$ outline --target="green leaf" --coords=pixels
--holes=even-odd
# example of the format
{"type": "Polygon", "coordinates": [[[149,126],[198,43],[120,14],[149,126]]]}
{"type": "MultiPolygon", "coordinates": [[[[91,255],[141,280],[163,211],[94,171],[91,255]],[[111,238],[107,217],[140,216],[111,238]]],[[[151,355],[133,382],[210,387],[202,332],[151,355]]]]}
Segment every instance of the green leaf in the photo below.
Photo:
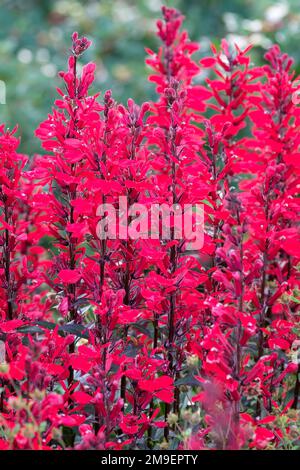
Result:
{"type": "MultiPolygon", "coordinates": [[[[60,334],[67,333],[72,334],[76,336],[81,338],[88,339],[89,337],[88,330],[87,326],[71,323],[67,323],[67,324],[59,326],[58,331],[60,334]]],[[[41,328],[52,330],[56,328],[57,324],[55,323],[42,320],[43,321],[38,321],[36,325],[28,326],[21,327],[17,329],[18,332],[26,334],[31,334],[42,333],[45,331],[41,328]]]]}
{"type": "Polygon", "coordinates": [[[183,385],[196,386],[200,386],[200,385],[199,381],[195,378],[196,377],[192,375],[188,375],[186,376],[181,378],[175,381],[175,385],[178,386],[183,385]]]}
{"type": "Polygon", "coordinates": [[[289,296],[289,299],[295,303],[300,304],[300,299],[297,298],[293,296],[289,296]]]}

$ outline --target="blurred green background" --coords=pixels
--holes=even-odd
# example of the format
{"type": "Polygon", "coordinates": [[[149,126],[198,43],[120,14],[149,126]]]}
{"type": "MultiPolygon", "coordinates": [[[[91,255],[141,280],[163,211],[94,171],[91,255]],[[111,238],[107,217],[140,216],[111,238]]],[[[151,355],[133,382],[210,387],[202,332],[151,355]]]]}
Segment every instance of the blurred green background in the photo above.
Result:
{"type": "Polygon", "coordinates": [[[93,45],[85,55],[84,61],[95,61],[97,65],[97,73],[94,91],[112,89],[115,98],[120,101],[125,100],[130,96],[138,102],[154,97],[154,86],[146,80],[148,72],[144,62],[144,47],[157,48],[158,43],[154,34],[155,28],[155,19],[160,16],[160,8],[163,3],[180,9],[186,17],[185,26],[188,30],[192,39],[201,42],[201,54],[206,56],[211,41],[217,44],[223,36],[243,46],[251,42],[255,47],[252,57],[259,64],[262,60],[264,52],[273,42],[279,43],[281,47],[295,58],[297,69],[300,65],[300,0],[278,1],[258,0],[172,0],[163,2],[158,0],[0,0],[0,79],[6,84],[6,104],[0,105],[0,122],[5,122],[10,128],[19,122],[22,139],[22,151],[31,154],[40,151],[39,143],[34,136],[34,130],[40,121],[45,119],[57,94],[55,89],[61,83],[57,76],[57,71],[65,69],[71,33],[75,30],[93,40],[93,45]]]}

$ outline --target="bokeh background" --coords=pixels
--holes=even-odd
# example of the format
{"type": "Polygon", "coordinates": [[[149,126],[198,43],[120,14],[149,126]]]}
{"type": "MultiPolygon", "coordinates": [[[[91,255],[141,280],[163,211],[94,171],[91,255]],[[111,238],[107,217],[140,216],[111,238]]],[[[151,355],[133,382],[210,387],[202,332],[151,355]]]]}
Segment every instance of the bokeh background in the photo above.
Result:
{"type": "Polygon", "coordinates": [[[126,101],[130,96],[138,102],[154,97],[154,85],[147,81],[148,72],[144,63],[145,47],[157,48],[158,42],[155,36],[155,20],[160,14],[160,9],[163,3],[180,9],[186,17],[185,25],[189,32],[191,39],[201,43],[201,54],[206,55],[210,48],[210,42],[218,44],[223,36],[243,46],[252,43],[254,47],[253,59],[258,64],[262,62],[265,50],[274,42],[279,43],[283,50],[294,57],[296,70],[300,68],[300,0],[282,0],[278,1],[258,0],[170,0],[164,2],[157,0],[0,0],[0,79],[6,83],[6,105],[0,105],[0,122],[5,122],[11,127],[19,122],[22,139],[22,151],[31,154],[40,151],[39,143],[34,137],[34,130],[40,121],[46,117],[56,96],[56,88],[60,83],[56,72],[65,69],[70,45],[70,35],[75,30],[93,40],[93,45],[85,55],[84,60],[97,62],[97,74],[94,90],[112,89],[115,98],[120,101],[126,101]]]}

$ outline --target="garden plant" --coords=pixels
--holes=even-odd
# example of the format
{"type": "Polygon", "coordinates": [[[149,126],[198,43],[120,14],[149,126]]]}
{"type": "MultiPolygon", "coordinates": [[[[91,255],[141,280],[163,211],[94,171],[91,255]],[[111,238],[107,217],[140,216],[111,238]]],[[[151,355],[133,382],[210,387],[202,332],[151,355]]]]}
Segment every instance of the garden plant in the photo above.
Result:
{"type": "Polygon", "coordinates": [[[85,63],[85,52],[92,42],[75,32],[72,38],[66,71],[60,72],[61,84],[53,108],[34,132],[41,145],[41,153],[28,156],[19,153],[19,130],[0,125],[0,450],[79,450],[174,449],[185,450],[300,449],[300,331],[299,290],[300,80],[293,71],[293,60],[276,45],[268,49],[263,67],[251,62],[251,46],[243,49],[226,41],[211,46],[211,56],[196,59],[199,45],[190,41],[183,27],[183,16],[175,9],[162,7],[162,19],[157,21],[158,51],[147,50],[146,62],[157,98],[153,101],[121,104],[115,101],[113,90],[94,90],[95,63],[85,63]],[[177,230],[189,208],[191,232],[177,230]],[[163,208],[157,215],[155,230],[150,232],[150,219],[157,208],[163,208]],[[193,244],[190,234],[201,233],[201,243],[193,244]],[[184,208],[177,218],[174,209],[184,208]]]}

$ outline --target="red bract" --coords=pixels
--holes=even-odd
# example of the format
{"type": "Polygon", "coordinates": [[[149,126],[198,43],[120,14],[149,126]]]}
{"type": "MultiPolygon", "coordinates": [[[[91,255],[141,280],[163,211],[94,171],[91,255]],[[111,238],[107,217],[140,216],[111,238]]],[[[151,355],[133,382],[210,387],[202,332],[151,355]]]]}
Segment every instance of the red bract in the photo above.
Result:
{"type": "Polygon", "coordinates": [[[299,449],[299,257],[299,179],[300,109],[297,102],[298,80],[292,71],[292,60],[275,45],[264,55],[268,64],[257,68],[250,64],[250,46],[243,51],[223,40],[220,50],[212,46],[213,55],[196,62],[192,55],[199,49],[181,29],[183,17],[176,9],[163,7],[163,19],[157,22],[157,35],[161,43],[158,53],[148,50],[147,64],[153,70],[149,80],[156,83],[157,101],[138,104],[129,98],[126,105],[116,103],[110,91],[89,95],[95,72],[95,63],[84,64],[79,74],[78,61],[92,42],[74,32],[67,71],[59,73],[64,85],[52,111],[35,132],[47,154],[29,159],[17,152],[19,139],[2,125],[0,131],[0,450],[41,450],[74,448],[78,450],[165,449],[299,449]],[[180,232],[178,207],[191,212],[189,231],[180,232]],[[190,236],[201,227],[201,242],[190,236]],[[202,69],[208,77],[203,85],[202,69]],[[204,207],[203,219],[198,217],[204,207]]]}

